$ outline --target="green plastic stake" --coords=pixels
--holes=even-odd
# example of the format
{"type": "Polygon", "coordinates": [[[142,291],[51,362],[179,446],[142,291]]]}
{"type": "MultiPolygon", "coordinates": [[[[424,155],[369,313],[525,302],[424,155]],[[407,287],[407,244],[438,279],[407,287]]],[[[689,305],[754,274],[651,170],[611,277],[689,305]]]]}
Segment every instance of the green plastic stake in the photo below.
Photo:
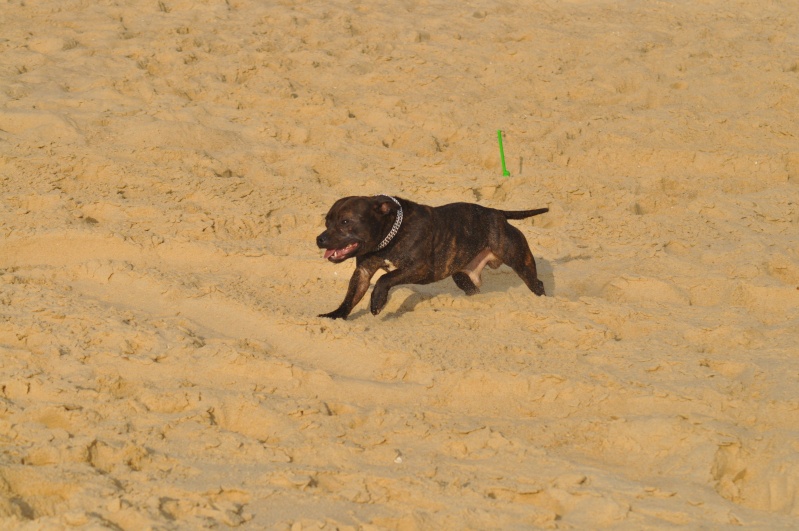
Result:
{"type": "Polygon", "coordinates": [[[502,137],[502,130],[498,130],[497,133],[502,166],[503,176],[508,177],[510,176],[510,172],[507,170],[506,165],[502,137]]]}

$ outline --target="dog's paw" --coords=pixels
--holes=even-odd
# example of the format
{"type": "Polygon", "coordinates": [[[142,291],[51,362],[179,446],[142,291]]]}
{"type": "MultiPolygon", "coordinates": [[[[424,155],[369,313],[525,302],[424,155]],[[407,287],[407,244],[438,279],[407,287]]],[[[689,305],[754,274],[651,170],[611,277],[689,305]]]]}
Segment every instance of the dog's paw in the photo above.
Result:
{"type": "Polygon", "coordinates": [[[373,315],[378,315],[382,310],[385,306],[387,302],[387,294],[380,292],[373,292],[370,303],[370,310],[373,315]]]}
{"type": "Polygon", "coordinates": [[[324,314],[319,314],[318,317],[321,317],[333,319],[342,319],[346,320],[347,316],[348,316],[348,312],[337,309],[338,310],[324,314]]]}
{"type": "Polygon", "coordinates": [[[373,299],[370,306],[370,310],[373,315],[376,316],[381,312],[385,304],[384,302],[382,305],[377,305],[373,299]]]}
{"type": "Polygon", "coordinates": [[[536,289],[533,290],[534,294],[538,296],[544,296],[546,295],[544,287],[544,285],[540,280],[536,280],[536,289]]]}
{"type": "Polygon", "coordinates": [[[467,296],[471,296],[479,293],[479,289],[474,283],[469,276],[469,275],[463,272],[458,272],[454,274],[453,273],[452,277],[455,283],[460,289],[464,291],[467,296]]]}

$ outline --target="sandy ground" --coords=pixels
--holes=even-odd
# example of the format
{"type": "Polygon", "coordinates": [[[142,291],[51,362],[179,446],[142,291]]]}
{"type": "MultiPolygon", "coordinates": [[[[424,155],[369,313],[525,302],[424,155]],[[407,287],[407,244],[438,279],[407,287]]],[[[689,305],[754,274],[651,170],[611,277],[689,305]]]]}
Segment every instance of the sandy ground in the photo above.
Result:
{"type": "Polygon", "coordinates": [[[0,11],[0,528],[168,529],[218,527],[297,529],[727,529],[797,529],[799,514],[799,11],[794,2],[671,2],[373,1],[9,0],[0,11]],[[337,197],[383,192],[434,205],[463,200],[506,209],[550,207],[547,215],[515,223],[531,242],[549,297],[535,298],[508,267],[486,272],[482,294],[466,298],[451,281],[395,288],[384,313],[374,318],[362,302],[346,322],[317,318],[341,302],[353,264],[327,264],[314,244],[325,213],[337,197]],[[501,176],[496,130],[503,129],[510,177],[501,176]]]}

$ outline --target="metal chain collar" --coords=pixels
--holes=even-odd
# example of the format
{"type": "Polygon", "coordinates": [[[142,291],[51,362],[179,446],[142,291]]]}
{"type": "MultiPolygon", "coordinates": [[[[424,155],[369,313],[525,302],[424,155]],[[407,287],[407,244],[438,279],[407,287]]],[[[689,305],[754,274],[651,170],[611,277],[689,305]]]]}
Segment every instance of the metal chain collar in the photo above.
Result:
{"type": "Polygon", "coordinates": [[[391,200],[398,205],[399,209],[396,214],[396,218],[391,230],[387,235],[380,243],[377,247],[377,250],[381,250],[387,246],[395,236],[399,229],[403,219],[403,211],[402,207],[397,199],[391,196],[384,194],[379,194],[387,197],[391,200]]]}

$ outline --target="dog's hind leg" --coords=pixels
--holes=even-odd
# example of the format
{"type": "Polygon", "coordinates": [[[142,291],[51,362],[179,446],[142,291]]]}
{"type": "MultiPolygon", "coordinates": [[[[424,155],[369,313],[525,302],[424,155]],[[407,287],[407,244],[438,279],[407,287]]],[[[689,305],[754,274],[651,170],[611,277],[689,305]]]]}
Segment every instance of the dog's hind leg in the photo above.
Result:
{"type": "Polygon", "coordinates": [[[492,249],[492,252],[501,260],[515,271],[533,293],[539,296],[545,295],[544,284],[538,279],[535,260],[530,250],[526,239],[522,233],[515,227],[507,223],[498,249],[492,249]]]}

